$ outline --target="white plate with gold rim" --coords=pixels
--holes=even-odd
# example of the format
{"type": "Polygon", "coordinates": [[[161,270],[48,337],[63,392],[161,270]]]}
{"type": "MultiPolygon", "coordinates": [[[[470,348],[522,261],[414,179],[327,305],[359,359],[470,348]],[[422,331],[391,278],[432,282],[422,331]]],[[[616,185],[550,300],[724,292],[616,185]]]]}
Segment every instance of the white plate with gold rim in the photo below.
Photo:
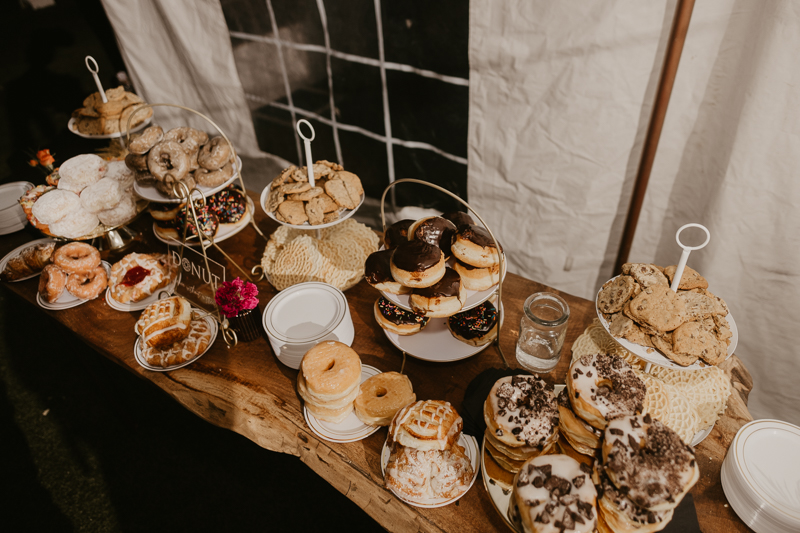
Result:
{"type": "MultiPolygon", "coordinates": [[[[80,137],[88,139],[113,139],[127,136],[127,131],[108,134],[86,134],[79,131],[75,123],[75,118],[71,118],[68,122],[68,128],[70,132],[80,137]]],[[[152,122],[152,115],[143,122],[136,126],[130,129],[130,133],[134,133],[143,129],[152,122]]]]}
{"type": "MultiPolygon", "coordinates": [[[[142,355],[142,344],[143,340],[141,336],[137,337],[134,347],[134,353],[135,359],[139,365],[148,370],[158,372],[167,372],[185,367],[194,362],[204,355],[211,348],[215,341],[218,331],[218,325],[215,319],[209,316],[206,316],[201,319],[205,320],[212,332],[211,338],[208,345],[205,350],[191,359],[182,363],[165,367],[158,367],[148,364],[142,355]]],[[[192,313],[200,310],[193,308],[192,313]]],[[[199,311],[205,314],[207,314],[203,311],[199,311]]]]}
{"type": "MultiPolygon", "coordinates": [[[[45,309],[52,310],[63,310],[76,307],[90,300],[83,299],[76,296],[65,289],[55,302],[51,303],[42,298],[41,294],[37,290],[36,300],[39,306],[45,309]]],[[[106,272],[107,276],[110,276],[110,269],[111,265],[105,261],[100,261],[106,272]]]]}
{"type": "MultiPolygon", "coordinates": [[[[356,442],[363,439],[379,430],[380,426],[371,426],[363,423],[352,410],[346,419],[337,424],[327,422],[318,419],[303,405],[303,414],[307,424],[314,433],[321,438],[328,441],[340,443],[356,442]]],[[[361,371],[361,381],[362,383],[371,377],[379,374],[382,372],[374,367],[362,364],[361,371]]]]}
{"type": "MultiPolygon", "coordinates": [[[[42,238],[31,241],[16,248],[4,256],[0,261],[0,273],[5,269],[7,264],[10,259],[17,256],[24,250],[37,244],[44,243],[53,242],[57,239],[49,238],[42,238]]],[[[40,275],[42,271],[39,271],[22,278],[11,281],[9,282],[17,282],[22,281],[36,277],[40,275]]]]}
{"type": "Polygon", "coordinates": [[[308,230],[321,229],[333,226],[340,223],[349,218],[358,210],[363,203],[365,198],[364,194],[361,195],[361,199],[355,209],[349,209],[341,208],[339,212],[339,219],[328,223],[316,225],[310,225],[307,221],[301,225],[292,224],[278,220],[273,212],[270,212],[267,208],[267,201],[271,184],[263,188],[260,198],[260,204],[263,210],[270,218],[278,223],[278,224],[296,229],[308,230]]]}

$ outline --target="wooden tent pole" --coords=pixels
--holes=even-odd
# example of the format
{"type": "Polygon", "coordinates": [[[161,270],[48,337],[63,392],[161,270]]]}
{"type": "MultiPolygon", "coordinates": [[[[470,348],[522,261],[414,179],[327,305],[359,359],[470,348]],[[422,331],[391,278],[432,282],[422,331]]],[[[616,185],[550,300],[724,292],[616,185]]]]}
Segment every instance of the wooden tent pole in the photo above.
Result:
{"type": "Polygon", "coordinates": [[[620,274],[622,266],[628,259],[657,149],[681,56],[693,9],[696,0],[678,0],[668,45],[656,95],[653,110],[644,145],[618,255],[613,274],[620,274]]]}

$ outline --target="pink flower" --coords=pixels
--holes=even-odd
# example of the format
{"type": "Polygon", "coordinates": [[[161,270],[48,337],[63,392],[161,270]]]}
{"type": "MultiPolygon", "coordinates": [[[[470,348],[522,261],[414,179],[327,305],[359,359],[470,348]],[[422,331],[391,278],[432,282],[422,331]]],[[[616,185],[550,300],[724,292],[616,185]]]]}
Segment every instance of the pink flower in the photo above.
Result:
{"type": "Polygon", "coordinates": [[[215,297],[216,304],[220,307],[222,314],[228,318],[235,317],[243,311],[256,308],[258,304],[258,290],[254,283],[245,282],[238,277],[229,282],[223,282],[216,292],[215,297]]]}

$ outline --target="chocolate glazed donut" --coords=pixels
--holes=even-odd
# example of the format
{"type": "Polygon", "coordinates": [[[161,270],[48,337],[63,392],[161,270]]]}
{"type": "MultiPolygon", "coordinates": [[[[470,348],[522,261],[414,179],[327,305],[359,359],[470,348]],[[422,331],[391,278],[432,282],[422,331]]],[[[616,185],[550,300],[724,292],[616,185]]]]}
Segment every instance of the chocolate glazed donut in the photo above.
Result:
{"type": "Polygon", "coordinates": [[[494,240],[489,232],[485,229],[477,225],[463,225],[458,228],[452,247],[452,252],[455,257],[465,263],[480,268],[486,268],[498,265],[500,261],[499,256],[494,240]]]}
{"type": "Polygon", "coordinates": [[[430,287],[440,281],[445,272],[445,261],[443,252],[437,247],[423,241],[413,240],[399,244],[393,251],[390,267],[392,275],[396,281],[407,287],[416,288],[430,287]]]}
{"type": "Polygon", "coordinates": [[[487,301],[482,304],[467,311],[452,316],[448,318],[448,327],[454,337],[461,341],[474,346],[480,346],[490,342],[497,336],[497,321],[498,315],[495,307],[491,302],[487,301]]]}
{"type": "Polygon", "coordinates": [[[400,244],[408,240],[408,229],[414,222],[413,220],[405,219],[391,225],[386,231],[384,237],[384,244],[386,249],[389,250],[396,248],[400,244]]]}
{"type": "Polygon", "coordinates": [[[451,247],[456,230],[456,226],[448,220],[442,217],[426,217],[415,222],[408,228],[408,236],[409,240],[417,239],[439,247],[444,253],[447,260],[451,254],[451,247]]]}
{"type": "Polygon", "coordinates": [[[393,304],[385,298],[381,296],[375,303],[374,311],[376,320],[381,327],[400,335],[411,335],[418,332],[427,325],[429,319],[421,315],[401,309],[393,304]]]}
{"type": "Polygon", "coordinates": [[[446,268],[445,273],[440,281],[430,287],[414,289],[409,299],[412,310],[417,313],[430,317],[449,317],[460,311],[466,299],[466,291],[461,282],[460,275],[451,268],[446,268]]]}
{"type": "Polygon", "coordinates": [[[373,287],[379,290],[393,294],[404,294],[409,293],[411,289],[402,285],[393,278],[391,271],[391,259],[393,252],[392,250],[383,250],[372,253],[368,256],[365,262],[365,280],[373,287]]]}

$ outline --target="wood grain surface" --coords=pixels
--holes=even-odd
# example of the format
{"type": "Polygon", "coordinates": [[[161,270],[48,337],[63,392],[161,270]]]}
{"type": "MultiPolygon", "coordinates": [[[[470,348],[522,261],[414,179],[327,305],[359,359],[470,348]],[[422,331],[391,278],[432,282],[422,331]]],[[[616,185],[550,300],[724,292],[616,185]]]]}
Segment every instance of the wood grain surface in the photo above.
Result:
{"type": "MultiPolygon", "coordinates": [[[[390,531],[409,532],[469,532],[507,531],[507,527],[494,508],[480,479],[458,503],[435,509],[420,509],[404,504],[384,488],[380,465],[380,452],[387,434],[385,428],[357,443],[337,444],[319,439],[306,425],[295,386],[297,372],[279,363],[265,337],[229,349],[219,337],[208,353],[185,368],[165,373],[147,371],[137,364],[132,353],[136,337],[133,326],[140,312],[129,313],[113,310],[101,298],[65,311],[45,311],[79,335],[86,343],[127,370],[158,385],[184,407],[211,423],[240,433],[265,448],[296,456],[390,531]]],[[[750,375],[735,355],[721,366],[731,377],[734,389],[725,414],[697,451],[702,476],[692,491],[700,523],[704,532],[749,531],[728,504],[720,484],[720,467],[728,447],[739,427],[752,419],[747,409],[747,396],[753,385],[750,375]]],[[[558,367],[544,378],[552,383],[563,383],[569,361],[570,345],[595,318],[594,303],[553,289],[513,274],[508,274],[502,293],[506,316],[500,339],[502,348],[512,366],[523,301],[531,293],[547,290],[560,294],[570,305],[570,320],[564,348],[558,367]]],[[[432,363],[408,357],[404,367],[414,386],[418,399],[440,399],[449,401],[459,410],[469,381],[486,368],[503,366],[494,345],[471,358],[449,363],[432,363]]],[[[373,318],[373,304],[379,293],[363,281],[346,293],[356,333],[353,347],[364,363],[385,371],[399,371],[403,362],[402,353],[389,342],[373,318]]],[[[248,269],[259,263],[266,241],[250,226],[219,246],[248,269]]],[[[149,216],[142,217],[136,224],[144,232],[130,248],[105,258],[112,263],[130,251],[159,251],[165,246],[153,238],[149,216]]],[[[29,227],[24,231],[0,237],[0,258],[19,245],[42,236],[29,227]]],[[[35,306],[38,278],[2,286],[35,306]]],[[[277,292],[265,280],[258,283],[261,311],[277,292]]],[[[256,221],[266,236],[277,226],[257,207],[256,221]]],[[[208,255],[225,265],[225,258],[214,249],[208,255]]]]}

